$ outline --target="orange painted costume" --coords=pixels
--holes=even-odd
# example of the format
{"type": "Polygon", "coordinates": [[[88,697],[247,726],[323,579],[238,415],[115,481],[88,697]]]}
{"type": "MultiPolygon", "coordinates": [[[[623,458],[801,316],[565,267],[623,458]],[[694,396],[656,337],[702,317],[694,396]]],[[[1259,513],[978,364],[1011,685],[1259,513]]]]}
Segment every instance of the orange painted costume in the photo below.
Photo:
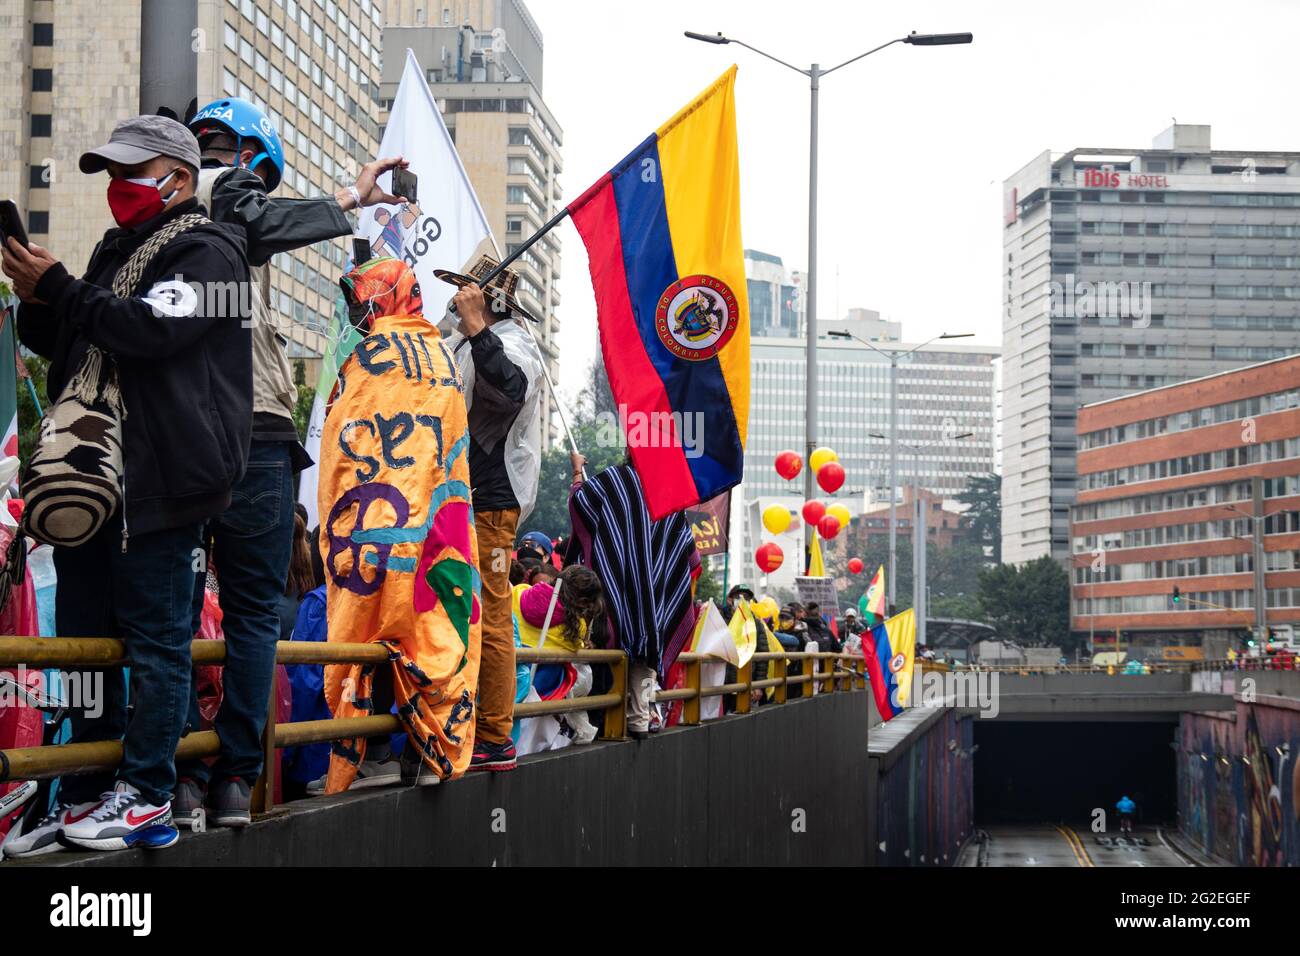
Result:
{"type": "MultiPolygon", "coordinates": [[[[463,774],[471,758],[481,638],[480,584],[468,469],[468,434],[462,379],[437,330],[423,318],[418,284],[412,271],[400,260],[381,258],[364,263],[343,278],[355,303],[369,303],[370,327],[340,369],[338,386],[323,427],[319,482],[320,546],[326,572],[328,640],[334,643],[382,643],[388,650],[398,714],[415,749],[442,779],[463,774]]],[[[325,697],[335,719],[371,715],[375,664],[326,666],[325,697]]],[[[365,754],[366,739],[362,736],[334,743],[327,783],[329,794],[348,789],[365,754]]]]}

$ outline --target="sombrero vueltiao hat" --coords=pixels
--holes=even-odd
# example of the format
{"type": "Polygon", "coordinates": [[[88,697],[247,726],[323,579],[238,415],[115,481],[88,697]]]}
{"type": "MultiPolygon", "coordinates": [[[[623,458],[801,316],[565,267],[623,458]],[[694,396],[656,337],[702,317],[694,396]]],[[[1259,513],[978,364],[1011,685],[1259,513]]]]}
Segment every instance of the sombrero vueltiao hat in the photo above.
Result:
{"type": "MultiPolygon", "coordinates": [[[[489,309],[498,312],[505,310],[513,315],[538,324],[540,320],[521,305],[516,297],[519,275],[507,267],[500,271],[484,288],[484,294],[488,302],[489,309]]],[[[499,262],[490,256],[482,254],[465,275],[447,270],[434,269],[434,276],[459,288],[472,284],[478,284],[498,267],[499,262]]]]}

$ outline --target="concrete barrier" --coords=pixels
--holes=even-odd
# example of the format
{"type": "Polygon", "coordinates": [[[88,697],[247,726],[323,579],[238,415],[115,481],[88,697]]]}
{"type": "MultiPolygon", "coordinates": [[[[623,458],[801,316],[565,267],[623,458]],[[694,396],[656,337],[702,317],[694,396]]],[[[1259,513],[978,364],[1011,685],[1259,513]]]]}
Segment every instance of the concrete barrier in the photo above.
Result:
{"type": "Polygon", "coordinates": [[[224,830],[184,835],[178,845],[163,852],[63,853],[37,859],[51,865],[211,866],[522,865],[864,865],[871,811],[867,803],[867,691],[853,691],[759,708],[755,713],[662,732],[643,742],[601,743],[524,758],[514,773],[473,775],[448,784],[417,789],[385,788],[297,802],[242,831],[224,830]]]}

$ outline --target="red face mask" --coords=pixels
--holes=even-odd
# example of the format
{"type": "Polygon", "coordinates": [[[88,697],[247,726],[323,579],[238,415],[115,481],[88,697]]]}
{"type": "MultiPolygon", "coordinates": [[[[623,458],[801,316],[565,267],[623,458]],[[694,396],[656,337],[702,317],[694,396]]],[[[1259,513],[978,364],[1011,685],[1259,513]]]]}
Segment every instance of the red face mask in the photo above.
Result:
{"type": "Polygon", "coordinates": [[[124,228],[131,228],[145,222],[161,213],[174,194],[175,190],[164,200],[161,195],[161,187],[175,174],[175,169],[160,180],[151,178],[135,179],[111,179],[107,192],[107,198],[111,213],[118,225],[124,228]]]}

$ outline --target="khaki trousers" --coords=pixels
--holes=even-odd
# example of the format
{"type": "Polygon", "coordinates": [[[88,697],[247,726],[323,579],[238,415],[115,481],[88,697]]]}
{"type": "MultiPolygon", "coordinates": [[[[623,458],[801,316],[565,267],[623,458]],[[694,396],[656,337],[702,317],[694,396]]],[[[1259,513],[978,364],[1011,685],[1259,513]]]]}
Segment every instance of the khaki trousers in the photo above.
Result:
{"type": "Polygon", "coordinates": [[[482,635],[476,727],[477,738],[493,744],[502,744],[509,740],[512,727],[514,701],[516,692],[516,672],[511,588],[509,580],[509,570],[519,512],[518,508],[475,512],[479,570],[481,578],[482,635]]]}

